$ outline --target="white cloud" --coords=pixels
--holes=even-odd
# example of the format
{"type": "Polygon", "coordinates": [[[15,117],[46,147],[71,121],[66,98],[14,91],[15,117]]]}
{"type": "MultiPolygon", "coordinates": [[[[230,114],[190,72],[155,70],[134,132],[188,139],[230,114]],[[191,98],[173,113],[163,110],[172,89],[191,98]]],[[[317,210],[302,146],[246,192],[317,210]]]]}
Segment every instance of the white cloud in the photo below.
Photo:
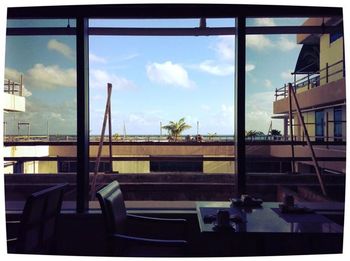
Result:
{"type": "MultiPolygon", "coordinates": [[[[247,96],[246,107],[247,108],[246,115],[246,130],[255,130],[264,132],[266,134],[268,128],[271,121],[271,116],[273,113],[273,104],[275,91],[268,91],[266,92],[260,92],[251,94],[247,96]]],[[[277,122],[277,126],[282,123],[277,122]]]]}
{"type": "Polygon", "coordinates": [[[5,79],[11,80],[12,81],[19,82],[20,80],[21,75],[23,75],[23,73],[11,68],[6,67],[5,70],[5,79]]]}
{"type": "Polygon", "coordinates": [[[170,61],[167,61],[163,63],[152,63],[147,65],[146,68],[147,75],[150,81],[159,84],[164,85],[168,85],[179,86],[185,88],[190,88],[195,86],[194,82],[190,81],[187,71],[179,64],[175,64],[170,61]]]}
{"type": "Polygon", "coordinates": [[[273,88],[273,86],[271,80],[267,79],[265,79],[264,82],[264,86],[269,89],[273,88]]]}
{"type": "Polygon", "coordinates": [[[207,112],[211,110],[211,107],[210,106],[206,104],[202,104],[200,107],[202,110],[207,112]]]}
{"type": "Polygon", "coordinates": [[[19,82],[21,75],[23,76],[24,88],[23,92],[24,96],[31,96],[32,93],[26,88],[27,85],[29,89],[36,88],[53,89],[57,87],[76,87],[76,70],[72,68],[68,69],[61,69],[58,65],[54,65],[46,66],[42,64],[36,64],[25,73],[23,73],[18,71],[14,69],[9,68],[5,68],[5,78],[9,79],[13,81],[19,82]]]}
{"type": "Polygon", "coordinates": [[[267,37],[263,35],[247,35],[246,39],[246,43],[247,47],[256,50],[261,51],[274,46],[274,43],[267,37]]]}
{"type": "Polygon", "coordinates": [[[299,47],[299,46],[295,41],[290,39],[289,37],[284,35],[279,37],[277,41],[271,41],[270,38],[264,35],[247,35],[246,42],[247,47],[258,51],[269,50],[273,48],[275,48],[281,51],[285,52],[290,51],[299,47]]]}
{"type": "Polygon", "coordinates": [[[107,83],[111,83],[113,87],[113,89],[122,90],[128,89],[132,89],[136,88],[135,84],[131,81],[125,78],[119,76],[115,74],[111,74],[105,71],[101,70],[91,70],[90,73],[90,82],[91,88],[105,88],[107,85],[107,83]]]}
{"type": "Polygon", "coordinates": [[[52,39],[47,43],[49,44],[47,46],[49,50],[52,50],[57,52],[63,55],[67,58],[71,60],[72,60],[75,58],[74,55],[74,51],[66,44],[56,40],[57,39],[52,39]]]}
{"type": "Polygon", "coordinates": [[[260,26],[276,26],[275,22],[273,18],[255,18],[255,25],[260,26]]]}
{"type": "MultiPolygon", "coordinates": [[[[233,75],[235,69],[234,65],[233,65],[226,63],[222,63],[212,60],[205,60],[197,66],[192,66],[204,72],[206,72],[212,74],[212,75],[221,76],[233,75]]],[[[246,72],[249,72],[254,70],[256,66],[253,64],[246,64],[246,72]]]]}
{"type": "Polygon", "coordinates": [[[103,57],[101,57],[96,55],[92,53],[89,53],[89,60],[92,62],[98,63],[102,63],[104,64],[108,61],[103,57]]]}
{"type": "Polygon", "coordinates": [[[220,36],[219,35],[218,40],[213,48],[214,50],[217,54],[219,58],[220,59],[226,61],[231,61],[233,64],[234,58],[234,37],[232,36],[220,36]]]}
{"type": "Polygon", "coordinates": [[[291,40],[286,36],[280,36],[279,40],[277,42],[277,47],[282,51],[289,51],[294,49],[298,47],[298,43],[297,45],[296,41],[291,40]]]}
{"type": "Polygon", "coordinates": [[[255,65],[253,64],[246,64],[245,70],[247,71],[245,72],[253,71],[255,69],[255,65]]]}
{"type": "Polygon", "coordinates": [[[133,54],[129,54],[120,58],[119,61],[128,61],[133,59],[139,56],[139,54],[135,53],[131,53],[133,54]]]}
{"type": "Polygon", "coordinates": [[[281,73],[280,75],[283,80],[289,81],[293,80],[293,76],[291,75],[292,71],[290,68],[289,70],[281,72],[281,73]]]}
{"type": "Polygon", "coordinates": [[[205,72],[207,72],[214,75],[223,76],[229,75],[234,73],[234,66],[230,64],[222,63],[224,64],[216,64],[216,62],[212,60],[206,60],[199,64],[199,69],[205,72]]]}
{"type": "Polygon", "coordinates": [[[33,68],[30,69],[26,72],[25,77],[33,88],[37,87],[40,88],[50,89],[58,87],[76,87],[76,70],[72,68],[68,69],[61,69],[58,65],[54,65],[46,66],[42,64],[35,64],[33,68]]]}
{"type": "Polygon", "coordinates": [[[59,113],[51,112],[50,118],[55,120],[56,123],[56,120],[63,121],[65,121],[65,119],[63,118],[61,113],[59,113]]]}

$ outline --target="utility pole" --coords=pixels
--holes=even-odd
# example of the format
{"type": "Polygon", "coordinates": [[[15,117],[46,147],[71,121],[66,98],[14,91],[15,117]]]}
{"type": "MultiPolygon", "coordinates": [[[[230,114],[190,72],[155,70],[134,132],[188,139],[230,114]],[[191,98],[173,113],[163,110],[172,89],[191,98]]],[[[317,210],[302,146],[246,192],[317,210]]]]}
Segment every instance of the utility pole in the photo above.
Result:
{"type": "Polygon", "coordinates": [[[160,122],[160,134],[159,141],[161,141],[162,133],[162,122],[160,122]]]}
{"type": "Polygon", "coordinates": [[[51,139],[49,138],[50,136],[49,123],[49,119],[47,119],[47,137],[48,141],[51,139]]]}

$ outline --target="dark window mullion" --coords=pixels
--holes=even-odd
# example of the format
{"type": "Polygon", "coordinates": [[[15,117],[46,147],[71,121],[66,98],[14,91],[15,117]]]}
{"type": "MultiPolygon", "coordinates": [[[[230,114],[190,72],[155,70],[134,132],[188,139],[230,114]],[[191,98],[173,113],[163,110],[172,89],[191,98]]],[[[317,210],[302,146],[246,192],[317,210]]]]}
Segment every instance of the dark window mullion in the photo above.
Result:
{"type": "Polygon", "coordinates": [[[89,52],[88,43],[88,19],[83,17],[78,17],[76,29],[77,30],[76,39],[77,70],[77,179],[76,190],[77,196],[76,201],[77,207],[76,211],[79,213],[83,213],[88,210],[89,194],[89,67],[88,56],[89,52]]]}
{"type": "Polygon", "coordinates": [[[246,193],[246,189],[245,150],[245,79],[246,49],[246,17],[242,16],[236,18],[236,27],[235,50],[235,98],[234,106],[235,110],[235,159],[236,157],[235,166],[235,171],[236,179],[235,183],[236,189],[235,194],[238,198],[241,195],[246,193]]]}

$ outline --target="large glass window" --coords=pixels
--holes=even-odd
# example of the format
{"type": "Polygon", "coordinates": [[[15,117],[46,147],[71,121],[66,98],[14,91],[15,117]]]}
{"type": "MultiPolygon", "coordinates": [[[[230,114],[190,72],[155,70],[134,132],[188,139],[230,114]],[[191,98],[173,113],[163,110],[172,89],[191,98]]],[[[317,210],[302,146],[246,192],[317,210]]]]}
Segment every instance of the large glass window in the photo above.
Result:
{"type": "Polygon", "coordinates": [[[315,111],[315,116],[316,132],[315,134],[317,142],[318,141],[323,141],[324,139],[324,111],[322,110],[318,110],[320,111],[315,111]]]}
{"type": "Polygon", "coordinates": [[[342,114],[342,107],[337,107],[335,108],[334,109],[334,140],[337,141],[342,141],[342,137],[343,135],[342,131],[343,127],[342,114]]]}
{"type": "MultiPolygon", "coordinates": [[[[323,171],[331,173],[345,172],[345,162],[339,161],[338,157],[345,156],[345,149],[341,146],[334,147],[328,145],[332,135],[332,114],[333,108],[324,104],[338,104],[339,97],[330,98],[337,88],[342,89],[340,69],[333,73],[334,67],[342,63],[342,42],[341,37],[335,46],[329,46],[329,34],[318,35],[314,34],[289,34],[281,27],[288,26],[301,26],[313,23],[313,25],[322,24],[323,18],[296,18],[286,19],[269,17],[271,18],[250,18],[245,21],[251,31],[253,27],[258,34],[247,34],[246,39],[246,158],[247,193],[268,201],[283,201],[283,195],[290,194],[302,201],[313,201],[311,197],[305,196],[304,192],[308,191],[309,195],[324,195],[320,188],[320,184],[315,183],[313,187],[304,185],[307,177],[314,176],[323,171]],[[335,83],[327,89],[317,88],[328,83],[325,79],[332,74],[338,77],[335,83]],[[334,157],[334,161],[322,158],[334,157]],[[257,27],[261,27],[261,31],[257,31],[257,27]],[[267,34],[273,30],[275,34],[267,34]],[[312,158],[312,150],[316,156],[312,158]],[[299,107],[295,106],[297,100],[299,107]],[[309,137],[311,146],[307,141],[309,137]],[[335,55],[329,56],[330,52],[335,55]]],[[[334,111],[334,136],[342,137],[342,108],[334,111]]],[[[336,200],[343,200],[342,196],[336,193],[336,189],[329,189],[328,194],[336,200]]]]}
{"type": "Polygon", "coordinates": [[[143,191],[149,191],[151,183],[153,192],[146,196],[148,200],[162,201],[165,197],[170,200],[195,200],[200,198],[208,200],[218,199],[216,190],[207,190],[203,196],[200,188],[193,198],[194,191],[188,189],[187,179],[201,187],[206,182],[213,182],[213,176],[225,173],[232,182],[226,186],[223,200],[233,196],[233,175],[234,171],[233,154],[234,149],[233,141],[234,45],[234,35],[206,36],[183,35],[182,29],[198,30],[200,26],[223,27],[234,27],[234,19],[208,19],[204,21],[199,19],[172,19],[118,20],[90,20],[91,32],[98,32],[99,28],[118,28],[129,29],[136,33],[137,28],[150,28],[150,35],[134,35],[89,35],[90,97],[90,157],[96,157],[105,117],[107,97],[107,83],[112,83],[111,108],[112,152],[109,151],[108,143],[109,127],[106,119],[105,142],[100,157],[108,161],[112,156],[112,169],[99,174],[97,187],[101,187],[112,179],[120,180],[122,188],[126,190],[127,200],[145,200],[143,191]],[[159,34],[152,37],[152,28],[170,28],[169,33],[175,28],[181,28],[173,35],[159,34]],[[158,192],[162,190],[165,183],[174,187],[173,191],[169,191],[166,197],[160,196],[158,192]],[[141,175],[139,180],[147,179],[148,183],[143,184],[133,177],[134,173],[141,175]],[[132,182],[138,190],[132,190],[133,186],[123,185],[132,182]]]}
{"type": "MultiPolygon", "coordinates": [[[[5,192],[6,202],[25,200],[29,194],[58,183],[67,182],[71,185],[65,196],[64,208],[75,208],[75,190],[76,168],[64,166],[67,159],[76,163],[76,135],[77,131],[76,122],[76,40],[76,36],[48,35],[40,35],[31,34],[27,35],[6,36],[6,48],[4,98],[4,154],[5,192]]],[[[8,28],[25,26],[40,27],[56,27],[67,26],[67,20],[8,20],[8,28]]],[[[71,18],[70,23],[74,25],[75,20],[71,18]]]]}

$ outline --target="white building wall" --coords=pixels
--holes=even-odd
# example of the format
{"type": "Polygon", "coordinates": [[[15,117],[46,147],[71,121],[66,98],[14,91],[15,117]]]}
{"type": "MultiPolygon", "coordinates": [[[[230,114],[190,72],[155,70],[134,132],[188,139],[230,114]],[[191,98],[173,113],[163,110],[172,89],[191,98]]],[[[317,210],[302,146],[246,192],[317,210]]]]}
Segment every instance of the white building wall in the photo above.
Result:
{"type": "Polygon", "coordinates": [[[25,97],[11,94],[5,93],[3,93],[3,109],[6,111],[21,112],[25,112],[25,97]]]}

